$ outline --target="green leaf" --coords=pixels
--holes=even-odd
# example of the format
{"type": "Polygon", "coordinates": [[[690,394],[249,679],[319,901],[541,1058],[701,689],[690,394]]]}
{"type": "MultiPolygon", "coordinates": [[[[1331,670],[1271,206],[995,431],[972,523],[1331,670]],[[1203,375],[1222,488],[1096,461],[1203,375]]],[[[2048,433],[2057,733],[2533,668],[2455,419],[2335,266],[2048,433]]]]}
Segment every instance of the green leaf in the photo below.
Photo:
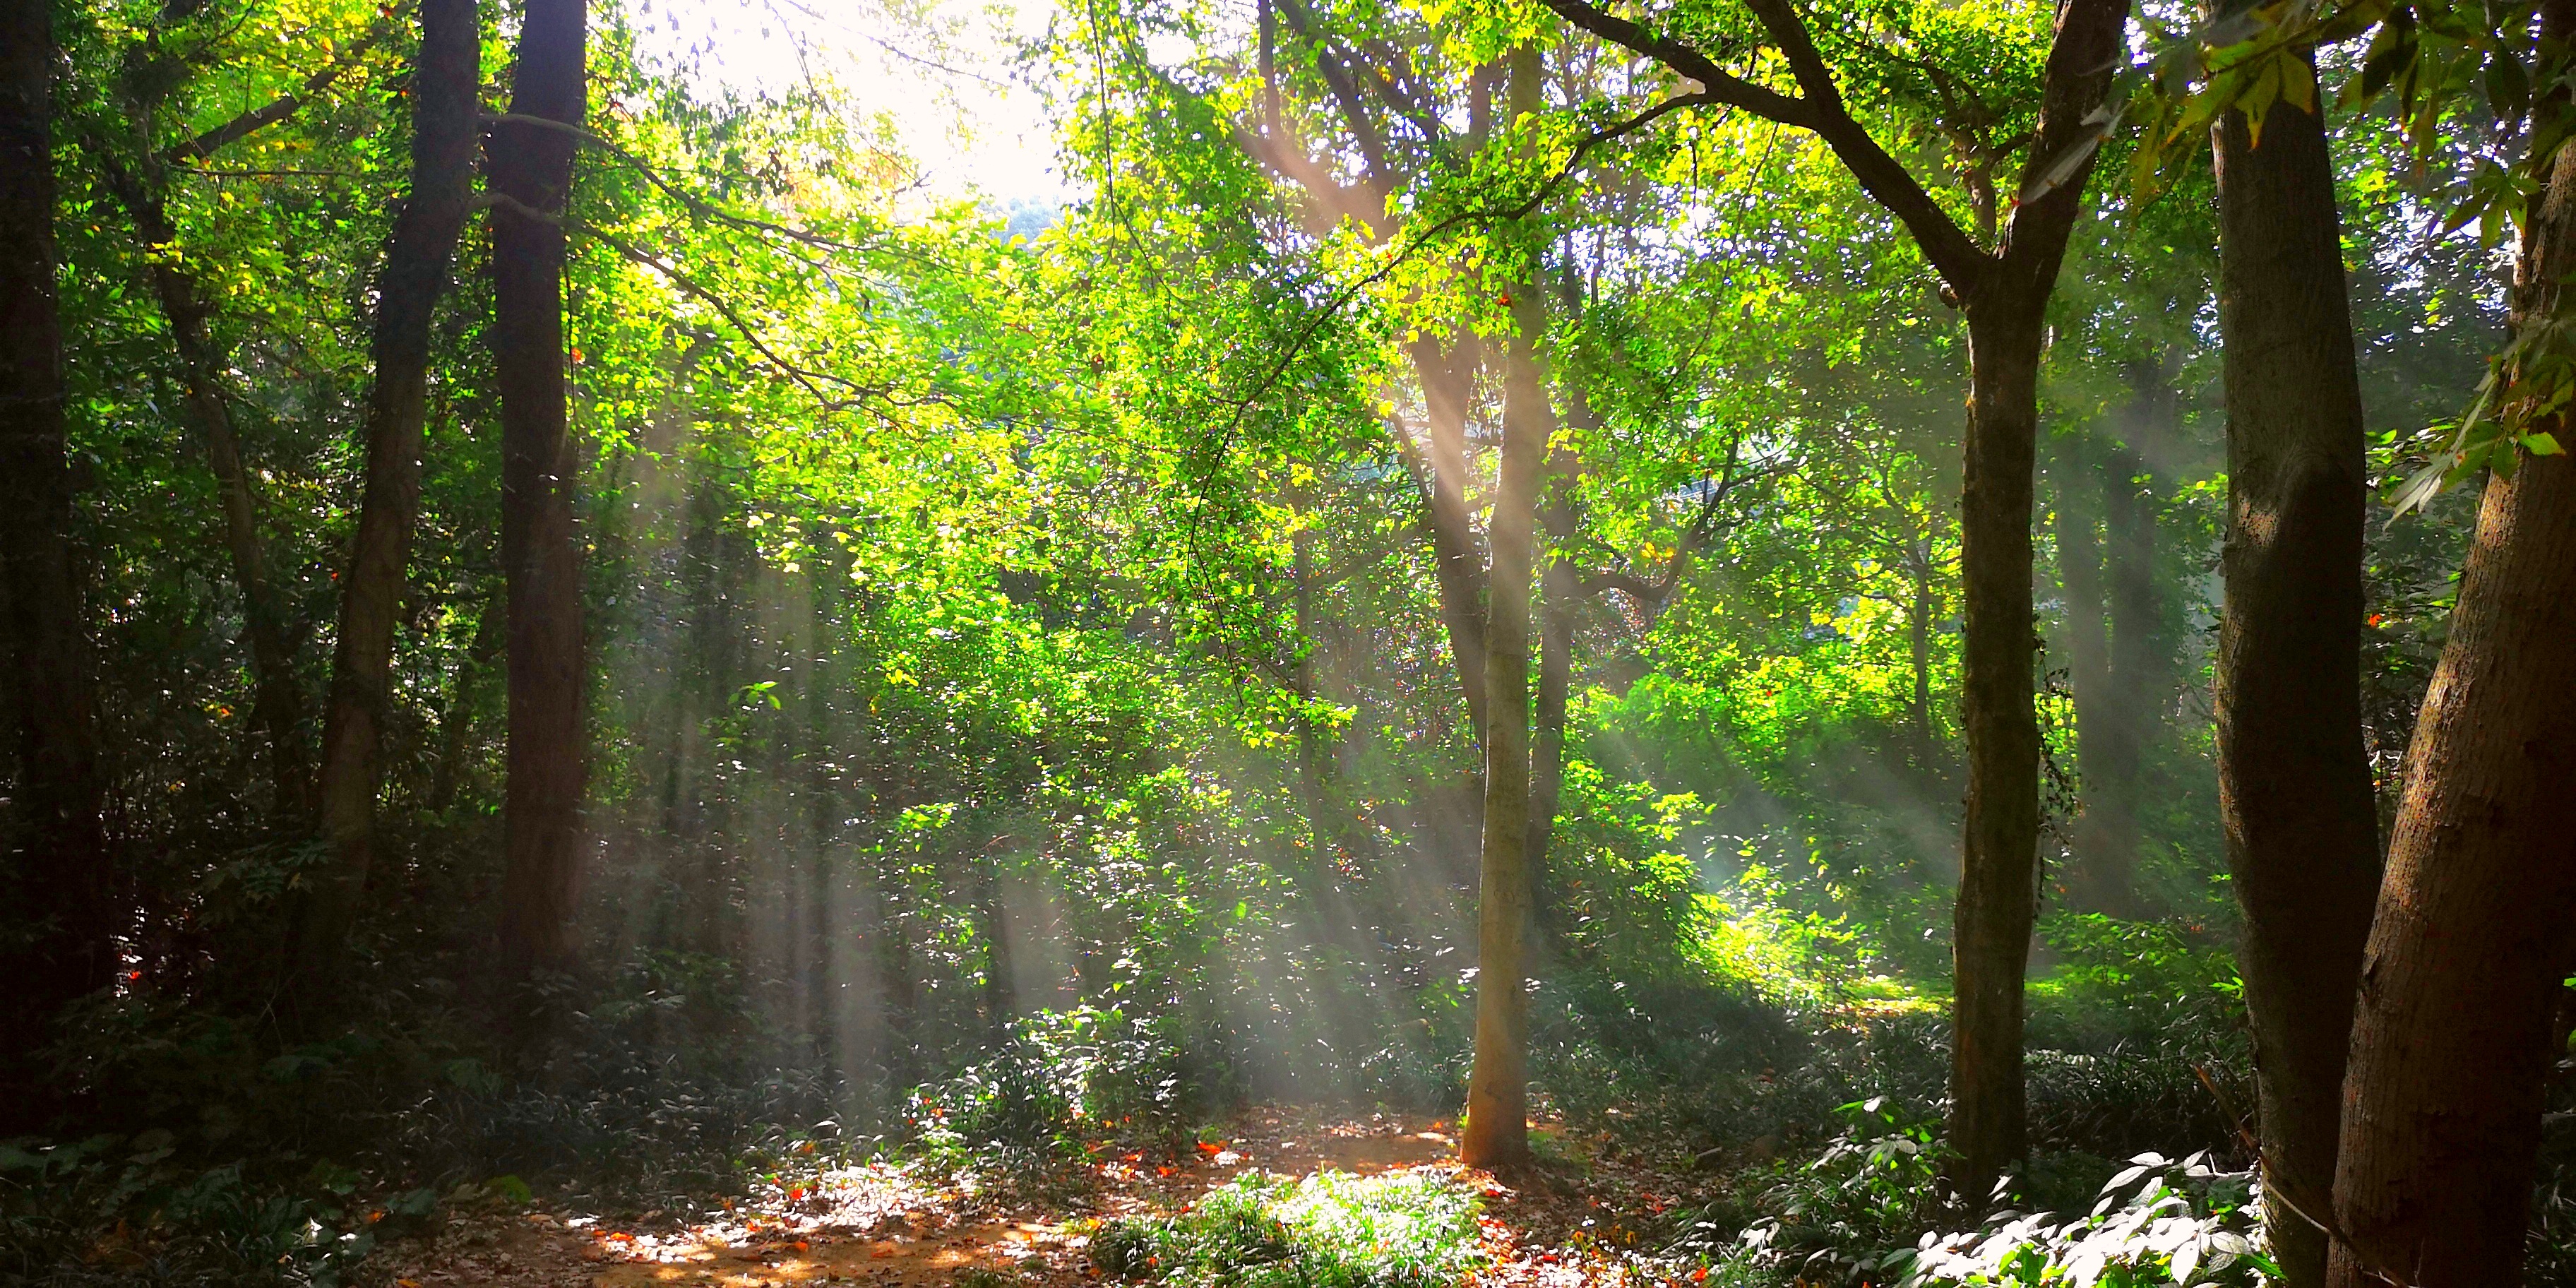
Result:
{"type": "Polygon", "coordinates": [[[2516,54],[2506,49],[2497,49],[2485,68],[2485,88],[2489,105],[2500,122],[2519,121],[2529,106],[2531,94],[2529,74],[2516,54]]]}

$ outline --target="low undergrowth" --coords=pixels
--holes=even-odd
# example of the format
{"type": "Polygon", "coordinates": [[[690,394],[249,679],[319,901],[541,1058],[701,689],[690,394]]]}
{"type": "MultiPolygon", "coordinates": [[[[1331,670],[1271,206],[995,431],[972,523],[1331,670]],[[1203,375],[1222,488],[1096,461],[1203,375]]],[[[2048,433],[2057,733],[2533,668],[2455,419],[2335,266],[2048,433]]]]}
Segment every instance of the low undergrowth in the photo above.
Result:
{"type": "Polygon", "coordinates": [[[1419,1170],[1364,1177],[1329,1171],[1296,1180],[1253,1175],[1211,1192],[1186,1212],[1108,1223],[1093,1236],[1092,1258],[1105,1273],[1184,1288],[1448,1288],[1479,1261],[1479,1196],[1443,1174],[1419,1170]]]}

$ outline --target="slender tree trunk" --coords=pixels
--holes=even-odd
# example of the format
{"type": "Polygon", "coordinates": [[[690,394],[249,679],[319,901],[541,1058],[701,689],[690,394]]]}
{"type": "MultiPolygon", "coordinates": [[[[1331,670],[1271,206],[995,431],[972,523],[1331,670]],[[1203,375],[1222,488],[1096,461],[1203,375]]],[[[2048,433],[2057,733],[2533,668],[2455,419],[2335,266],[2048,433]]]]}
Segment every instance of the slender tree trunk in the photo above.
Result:
{"type": "Polygon", "coordinates": [[[192,277],[174,259],[160,252],[178,237],[159,189],[158,165],[148,165],[141,179],[115,166],[106,160],[111,185],[132,219],[151,259],[149,274],[181,362],[187,404],[198,428],[218,492],[224,542],[242,599],[253,684],[252,723],[269,742],[272,790],[280,811],[300,818],[310,808],[311,769],[305,741],[304,697],[294,672],[294,651],[289,617],[268,574],[259,527],[259,507],[243,463],[236,426],[217,374],[222,364],[208,326],[210,313],[192,277]]]}
{"type": "Polygon", "coordinates": [[[969,861],[974,867],[974,903],[978,934],[984,940],[985,958],[982,982],[986,1025],[996,1046],[1007,1041],[1018,1010],[1016,976],[1007,910],[1003,902],[992,856],[988,853],[971,856],[969,861]]]}
{"type": "Polygon", "coordinates": [[[489,669],[502,652],[507,608],[494,596],[481,610],[464,658],[460,661],[457,674],[441,723],[441,749],[427,805],[431,814],[443,814],[451,808],[466,775],[467,761],[473,751],[471,738],[475,712],[489,669]]]}
{"type": "Polygon", "coordinates": [[[2103,552],[2093,505],[2096,489],[2082,439],[2059,438],[2052,467],[2057,569],[2064,604],[2064,654],[2076,728],[2079,813],[2071,822],[2066,868],[2057,881],[2070,906],[2087,911],[2107,911],[2103,879],[2095,860],[2101,844],[2095,755],[2102,730],[2110,721],[2110,627],[2103,587],[2103,552]]]}
{"type": "Polygon", "coordinates": [[[1463,336],[1446,351],[1428,338],[1413,342],[1411,356],[1426,402],[1427,459],[1417,463],[1426,504],[1426,523],[1433,547],[1435,580],[1443,623],[1472,725],[1480,738],[1488,720],[1485,653],[1485,568],[1473,531],[1467,499],[1468,465],[1465,449],[1467,422],[1480,346],[1472,336],[1463,336]]]}
{"type": "Polygon", "coordinates": [[[413,190],[395,220],[379,285],[374,350],[376,377],[367,408],[365,482],[355,543],[344,575],[317,794],[319,833],[330,848],[330,864],[308,898],[299,930],[300,975],[327,977],[359,909],[370,865],[382,726],[388,703],[394,629],[407,582],[408,551],[418,508],[433,317],[469,207],[478,121],[480,26],[476,0],[421,0],[422,41],[413,92],[413,190]]]}
{"type": "MultiPolygon", "coordinates": [[[[1525,949],[1530,918],[1529,604],[1536,505],[1554,420],[1537,352],[1547,319],[1535,280],[1515,291],[1511,308],[1515,329],[1507,358],[1504,442],[1489,530],[1490,569],[1487,588],[1485,772],[1480,891],[1476,1029],[1461,1161],[1472,1168],[1518,1168],[1529,1161],[1527,1130],[1525,949]]],[[[1541,65],[1537,48],[1525,45],[1511,56],[1511,93],[1516,115],[1539,107],[1541,65]]]]}
{"type": "Polygon", "coordinates": [[[1532,880],[1531,898],[1535,948],[1551,951],[1562,926],[1547,902],[1549,852],[1562,793],[1575,612],[1582,593],[1578,571],[1564,553],[1575,534],[1579,518],[1574,504],[1575,464],[1564,453],[1554,453],[1544,483],[1547,493],[1540,518],[1549,539],[1545,567],[1540,576],[1540,654],[1532,758],[1527,851],[1532,880]]]}
{"type": "Polygon", "coordinates": [[[2355,981],[2376,883],[2376,812],[2359,719],[2365,472],[2363,429],[2328,147],[2319,117],[2280,103],[2267,117],[2259,149],[2240,115],[2230,114],[2215,130],[2222,252],[2220,320],[2224,338],[2230,497],[2224,564],[2227,591],[2214,680],[2222,814],[2233,889],[2245,915],[2241,965],[2254,1039],[2271,1230],[2288,1284],[2319,1283],[2325,1251],[2322,1233],[2289,1211],[2323,1217],[2333,1176],[2337,1116],[2355,981]]]}
{"type": "Polygon", "coordinates": [[[2134,696],[2116,659],[2129,625],[2121,621],[2115,591],[2105,583],[2120,576],[2114,547],[2131,517],[2109,484],[2110,465],[2093,459],[2081,441],[2064,441],[2056,467],[2058,564],[2065,597],[2067,652],[2076,719],[2083,808],[2073,827],[2071,862],[2064,884],[2071,907],[2121,916],[2137,916],[2133,885],[2136,819],[2133,798],[2137,768],[2134,696]]]}
{"type": "MultiPolygon", "coordinates": [[[[2512,478],[2490,478],[2442,657],[2420,712],[2385,872],[2360,969],[2334,1186],[2334,1218],[2348,1241],[2335,1245],[2327,1282],[2346,1288],[2393,1280],[2429,1288],[2520,1283],[2556,1008],[2576,926],[2576,832],[2568,826],[2569,783],[2576,780],[2576,465],[2563,455],[2522,459],[2512,478]]],[[[2562,320],[2576,263],[2576,154],[2561,146],[2526,224],[2514,298],[2516,329],[2562,320]]],[[[2555,0],[2543,13],[2543,49],[2561,48],[2576,25],[2576,4],[2555,0]]],[[[2563,411],[2553,431],[2566,443],[2571,426],[2563,411]]]]}
{"type": "MultiPolygon", "coordinates": [[[[2108,449],[2098,467],[2102,499],[2108,653],[2101,702],[2078,722],[2082,728],[2087,822],[2083,859],[2097,907],[2126,916],[2146,915],[2136,880],[2145,747],[2166,688],[2164,598],[2154,579],[2155,515],[2151,499],[2136,482],[2142,471],[2137,454],[2127,445],[2108,449]]],[[[2158,392],[2141,386],[2133,418],[2149,416],[2158,392]]],[[[2161,364],[2139,364],[2155,376],[2162,377],[2161,364]]]]}
{"type": "Polygon", "coordinates": [[[1937,748],[1932,715],[1931,674],[1931,625],[1938,606],[1934,585],[1930,534],[1928,530],[1911,553],[1910,570],[1914,585],[1908,624],[1908,636],[1912,683],[1908,715],[1915,743],[1917,771],[1928,773],[1934,768],[1937,748]]]}
{"type": "Polygon", "coordinates": [[[1983,1203],[1998,1177],[2026,1148],[2026,1092],[2023,1069],[2024,981],[2037,906],[2040,742],[2033,701],[2035,622],[2032,595],[2036,382],[2052,266],[2038,284],[2000,282],[1970,308],[1971,388],[1963,483],[1962,572],[1965,617],[1962,704],[1968,748],[1968,790],[1961,883],[1955,908],[1952,1104],[1948,1126],[1953,1193],[1970,1206],[1983,1203]]]}
{"type": "Polygon", "coordinates": [[[15,699],[18,764],[7,841],[11,906],[40,932],[0,961],[12,995],[0,1011],[0,1134],[36,1129],[52,1097],[29,1060],[65,1004],[108,984],[115,962],[115,915],[95,728],[95,690],[83,609],[85,586],[72,540],[74,487],[67,452],[57,280],[51,89],[57,55],[49,3],[0,5],[0,603],[15,699]]]}
{"type": "Polygon", "coordinates": [[[806,721],[804,776],[808,835],[809,894],[815,920],[809,929],[812,945],[807,988],[811,1013],[811,1031],[818,1056],[830,1062],[842,1050],[841,1023],[842,972],[836,955],[845,915],[834,845],[841,801],[834,762],[840,744],[835,696],[839,678],[835,633],[841,620],[839,588],[847,585],[845,569],[819,551],[808,573],[808,620],[804,666],[806,721]]]}
{"type": "MultiPolygon", "coordinates": [[[[567,132],[507,122],[492,131],[487,165],[493,189],[510,203],[494,208],[492,266],[496,308],[492,342],[503,420],[503,555],[509,602],[509,721],[500,958],[506,977],[525,980],[532,971],[568,969],[575,961],[574,912],[580,866],[581,807],[586,778],[584,627],[581,592],[581,551],[572,511],[580,459],[568,432],[563,284],[566,243],[563,227],[576,142],[567,132]]],[[[578,125],[585,111],[584,0],[528,0],[518,51],[511,114],[578,125]]]]}

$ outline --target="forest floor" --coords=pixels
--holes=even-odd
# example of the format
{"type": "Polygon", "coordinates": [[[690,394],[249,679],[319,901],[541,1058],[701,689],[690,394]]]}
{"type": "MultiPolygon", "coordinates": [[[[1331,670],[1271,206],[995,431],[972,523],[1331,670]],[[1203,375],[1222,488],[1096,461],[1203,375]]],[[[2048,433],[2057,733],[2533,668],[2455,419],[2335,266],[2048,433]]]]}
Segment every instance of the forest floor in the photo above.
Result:
{"type": "Polygon", "coordinates": [[[1269,1106],[1238,1115],[1217,1140],[1160,1161],[1140,1152],[1100,1157],[1074,1185],[979,1190],[914,1165],[878,1164],[818,1172],[811,1182],[783,1184],[767,1197],[733,1201],[715,1220],[684,1221],[655,1212],[620,1221],[539,1202],[536,1210],[453,1214],[436,1234],[393,1246],[370,1267],[384,1288],[778,1288],[807,1284],[883,1288],[1058,1288],[1114,1282],[1085,1252],[1101,1222],[1182,1212],[1207,1191],[1255,1171],[1294,1178],[1332,1170],[1366,1176],[1421,1169],[1483,1193],[1475,1285],[1562,1288],[1660,1288],[1693,1282],[1688,1268],[1653,1256],[1647,1232],[1667,1227],[1666,1211],[1705,1202],[1711,1177],[1665,1171],[1544,1123],[1537,1134],[1541,1166],[1511,1183],[1457,1166],[1449,1121],[1385,1114],[1353,1119],[1269,1106]]]}

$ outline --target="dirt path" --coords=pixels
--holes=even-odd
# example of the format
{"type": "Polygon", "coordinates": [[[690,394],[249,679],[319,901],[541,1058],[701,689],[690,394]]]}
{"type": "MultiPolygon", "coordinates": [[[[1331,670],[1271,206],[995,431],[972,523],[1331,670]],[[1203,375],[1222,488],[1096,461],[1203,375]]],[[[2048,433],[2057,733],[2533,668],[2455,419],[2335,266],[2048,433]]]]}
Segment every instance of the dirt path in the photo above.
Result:
{"type": "Polygon", "coordinates": [[[1437,1168],[1485,1188],[1488,1270],[1476,1276],[1481,1284],[1573,1287],[1681,1282],[1676,1272],[1635,1255],[1633,1232],[1679,1196],[1656,1191],[1679,1188],[1651,1174],[1592,1161],[1584,1185],[1541,1179],[1517,1189],[1457,1168],[1447,1122],[1394,1116],[1333,1120],[1269,1108],[1240,1116],[1226,1142],[1201,1144],[1191,1157],[1158,1161],[1140,1153],[1100,1160],[1096,1188],[1071,1204],[1001,1199],[941,1186],[910,1169],[885,1165],[827,1171],[764,1201],[737,1206],[718,1221],[686,1224],[651,1215],[628,1226],[577,1213],[547,1212],[455,1219],[437,1239],[390,1251],[381,1283],[394,1288],[765,1288],[807,1284],[863,1285],[869,1288],[951,1288],[982,1283],[1064,1288],[1101,1282],[1085,1253],[1093,1220],[1178,1209],[1250,1170],[1298,1176],[1330,1169],[1366,1175],[1401,1169],[1437,1168]]]}

